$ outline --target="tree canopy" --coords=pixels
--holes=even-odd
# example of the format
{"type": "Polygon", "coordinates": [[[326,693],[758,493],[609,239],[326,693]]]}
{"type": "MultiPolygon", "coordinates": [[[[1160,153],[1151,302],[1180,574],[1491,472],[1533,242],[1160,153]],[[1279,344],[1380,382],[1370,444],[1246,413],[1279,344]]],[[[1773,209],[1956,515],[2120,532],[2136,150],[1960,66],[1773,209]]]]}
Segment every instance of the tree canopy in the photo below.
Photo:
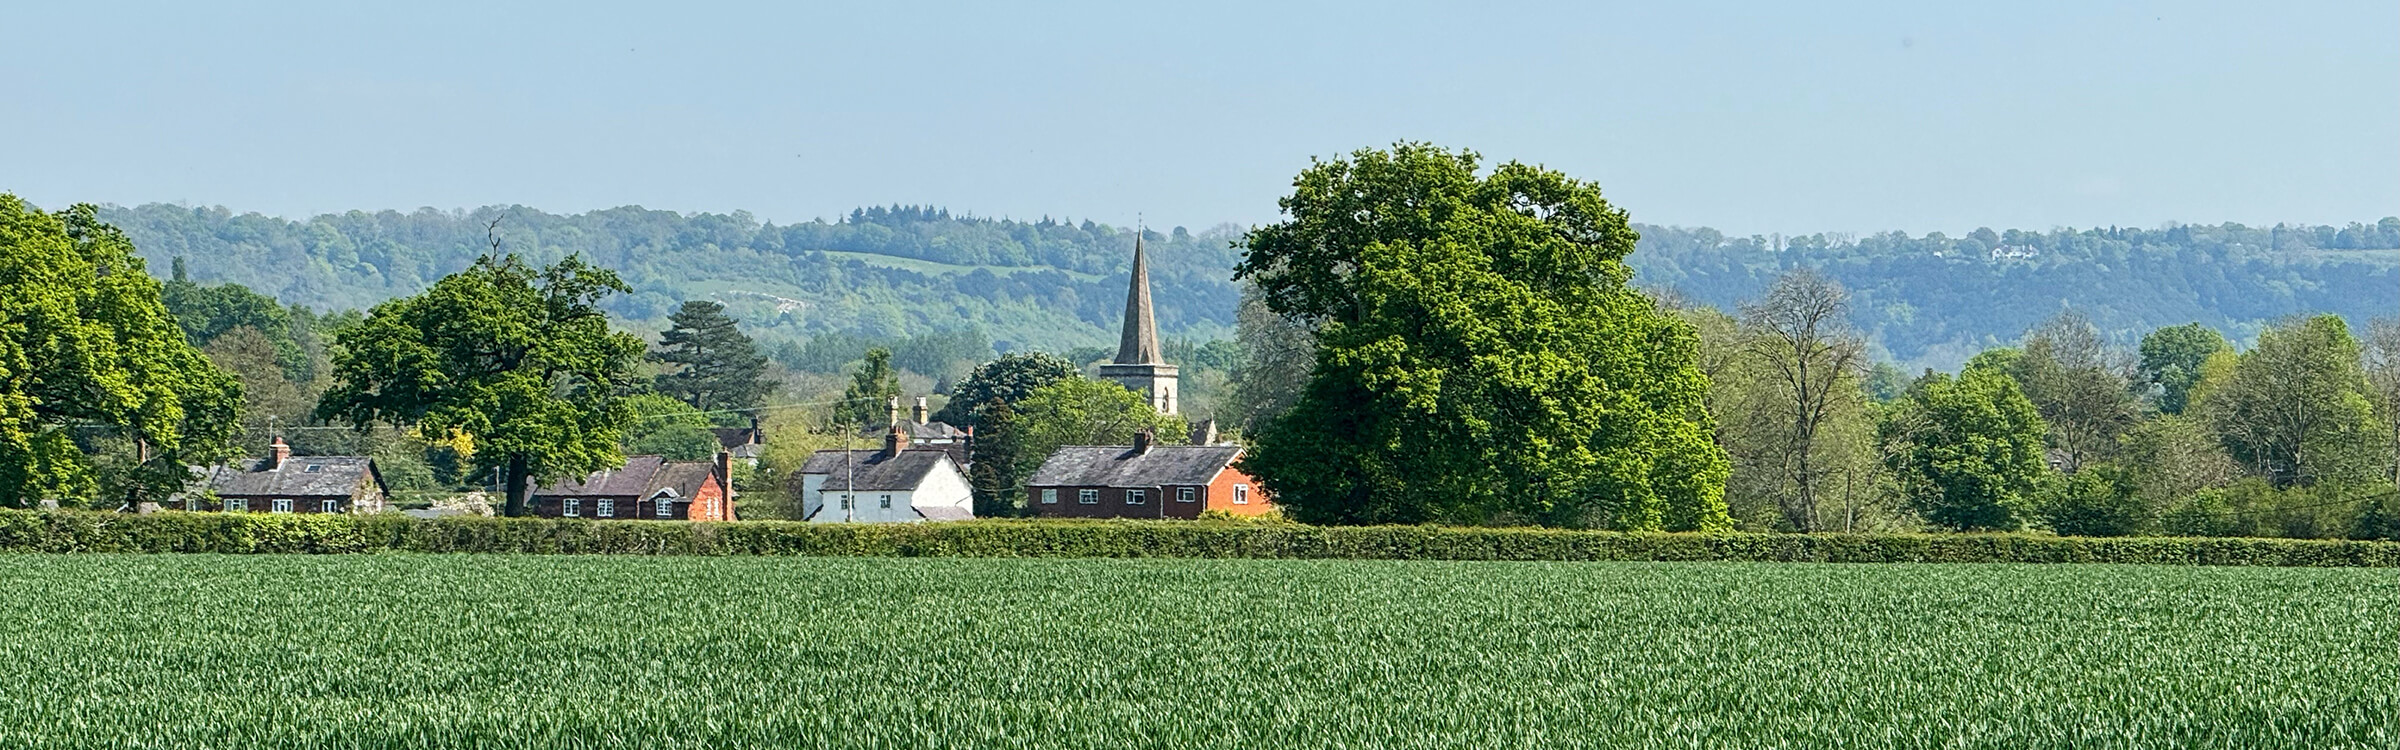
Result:
{"type": "Polygon", "coordinates": [[[161,289],[123,234],[99,219],[95,208],[82,204],[52,214],[33,208],[11,194],[0,193],[0,506],[25,507],[49,500],[76,506],[99,492],[120,493],[125,503],[162,499],[190,481],[188,466],[214,463],[229,456],[241,395],[239,383],[214,367],[187,339],[161,301],[161,289]],[[102,482],[64,430],[77,425],[97,426],[134,443],[133,463],[102,482]]]}
{"type": "Polygon", "coordinates": [[[1295,180],[1293,193],[1280,201],[1286,220],[1251,231],[1237,275],[1257,285],[1264,304],[1280,316],[1317,323],[1315,369],[1295,406],[1264,428],[1244,465],[1300,520],[1328,523],[1530,523],[1626,529],[1716,530],[1730,526],[1722,497],[1728,459],[1713,442],[1694,332],[1627,285],[1637,235],[1596,186],[1536,167],[1511,162],[1479,177],[1476,154],[1407,143],[1312,165],[1295,180]]]}
{"type": "Polygon", "coordinates": [[[983,411],[988,407],[1022,402],[1038,389],[1060,381],[1081,376],[1076,364],[1058,356],[1039,352],[1010,353],[980,365],[951,389],[948,401],[933,419],[959,426],[980,425],[983,411]]]}
{"type": "Polygon", "coordinates": [[[663,332],[657,349],[648,357],[671,368],[655,378],[654,388],[702,412],[749,409],[760,405],[777,384],[764,377],[767,362],[748,335],[743,334],[721,304],[712,301],[696,300],[684,302],[670,317],[673,325],[663,332]]]}
{"type": "Polygon", "coordinates": [[[2048,427],[2014,380],[1998,369],[1970,367],[1956,377],[1934,372],[1918,380],[1878,430],[1887,463],[1905,495],[1927,522],[1955,530],[2015,530],[2024,523],[2036,487],[2045,472],[2044,439],[2048,427]]]}
{"type": "Polygon", "coordinates": [[[644,348],[641,338],[613,330],[596,304],[607,295],[627,288],[614,274],[572,257],[539,269],[513,255],[487,255],[469,269],[443,278],[422,294],[377,305],[360,324],[341,331],[333,364],[337,383],[320,399],[317,416],[363,428],[377,422],[413,427],[430,436],[459,434],[472,439],[472,464],[477,470],[504,469],[507,483],[507,514],[522,515],[531,482],[544,482],[613,466],[622,460],[618,443],[636,415],[625,399],[644,348]]]}

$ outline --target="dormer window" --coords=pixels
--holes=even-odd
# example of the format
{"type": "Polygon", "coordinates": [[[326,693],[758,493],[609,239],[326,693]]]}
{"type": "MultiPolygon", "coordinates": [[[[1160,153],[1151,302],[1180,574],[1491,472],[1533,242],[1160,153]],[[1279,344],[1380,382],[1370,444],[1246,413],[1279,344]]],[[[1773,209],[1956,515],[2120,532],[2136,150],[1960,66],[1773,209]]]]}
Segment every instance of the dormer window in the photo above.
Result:
{"type": "Polygon", "coordinates": [[[307,464],[304,469],[304,473],[322,473],[324,469],[324,466],[320,464],[307,464]]]}

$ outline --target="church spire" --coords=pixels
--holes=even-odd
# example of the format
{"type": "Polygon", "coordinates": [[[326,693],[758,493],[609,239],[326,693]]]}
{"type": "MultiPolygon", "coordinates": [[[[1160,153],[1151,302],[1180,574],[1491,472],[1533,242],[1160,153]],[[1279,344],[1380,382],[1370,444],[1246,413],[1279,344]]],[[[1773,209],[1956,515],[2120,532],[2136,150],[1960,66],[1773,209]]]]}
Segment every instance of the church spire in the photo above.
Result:
{"type": "Polygon", "coordinates": [[[1137,235],[1119,351],[1114,360],[1114,364],[1163,364],[1163,357],[1156,329],[1142,238],[1143,230],[1137,228],[1137,235]]]}

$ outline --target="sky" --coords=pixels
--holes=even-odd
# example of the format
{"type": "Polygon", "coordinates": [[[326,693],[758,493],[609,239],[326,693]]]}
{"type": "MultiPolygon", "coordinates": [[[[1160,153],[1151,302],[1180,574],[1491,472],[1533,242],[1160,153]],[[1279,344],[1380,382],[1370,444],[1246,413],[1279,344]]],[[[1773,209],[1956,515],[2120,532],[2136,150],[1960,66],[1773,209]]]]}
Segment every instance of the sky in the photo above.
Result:
{"type": "Polygon", "coordinates": [[[1719,228],[1733,234],[2160,225],[2165,222],[2344,223],[2400,214],[2400,2],[1641,3],[1307,3],[1253,3],[388,3],[38,3],[8,10],[0,70],[0,189],[39,204],[176,202],[293,217],[343,210],[519,204],[560,213],[619,206],[751,214],[781,223],[836,217],[863,204],[932,204],[979,215],[1192,226],[1272,222],[1293,176],[1315,159],[1412,139],[1550,167],[1596,183],[1638,222],[1719,228]]]}

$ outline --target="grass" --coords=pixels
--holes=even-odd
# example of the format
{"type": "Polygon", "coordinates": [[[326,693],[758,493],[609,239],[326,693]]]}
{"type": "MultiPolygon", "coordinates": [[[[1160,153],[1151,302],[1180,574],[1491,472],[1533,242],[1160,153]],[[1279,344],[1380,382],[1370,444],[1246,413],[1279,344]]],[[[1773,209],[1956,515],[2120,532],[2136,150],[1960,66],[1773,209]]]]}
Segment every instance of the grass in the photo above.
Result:
{"type": "Polygon", "coordinates": [[[543,557],[387,554],[343,556],[0,556],[0,747],[1310,747],[2379,747],[2400,744],[2400,576],[2389,570],[2101,566],[1297,561],[543,557]]]}

